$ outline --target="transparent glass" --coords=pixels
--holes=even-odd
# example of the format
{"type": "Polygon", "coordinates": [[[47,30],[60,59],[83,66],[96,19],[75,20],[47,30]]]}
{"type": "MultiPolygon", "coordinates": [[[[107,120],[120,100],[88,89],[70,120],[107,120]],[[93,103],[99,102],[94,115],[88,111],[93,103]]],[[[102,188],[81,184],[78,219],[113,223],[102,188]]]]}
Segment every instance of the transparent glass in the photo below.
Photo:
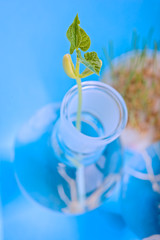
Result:
{"type": "Polygon", "coordinates": [[[82,83],[82,94],[83,100],[82,104],[81,127],[82,129],[80,133],[75,126],[77,110],[78,93],[77,86],[72,87],[65,96],[61,105],[57,104],[52,104],[45,107],[38,112],[21,130],[17,138],[15,149],[15,167],[17,179],[23,192],[41,204],[51,209],[63,212],[75,214],[79,214],[97,207],[107,199],[111,197],[117,184],[121,180],[122,160],[122,148],[118,137],[125,127],[127,120],[127,109],[124,101],[118,92],[111,87],[101,82],[90,81],[82,83]]]}

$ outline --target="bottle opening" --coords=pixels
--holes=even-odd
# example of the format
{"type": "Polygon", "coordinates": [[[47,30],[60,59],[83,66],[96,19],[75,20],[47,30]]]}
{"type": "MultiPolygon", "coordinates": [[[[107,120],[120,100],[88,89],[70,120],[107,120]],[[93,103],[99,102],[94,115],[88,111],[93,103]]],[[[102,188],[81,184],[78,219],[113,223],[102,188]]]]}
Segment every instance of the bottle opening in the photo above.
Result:
{"type": "MultiPolygon", "coordinates": [[[[104,131],[103,125],[101,123],[97,118],[89,113],[85,112],[82,112],[81,117],[81,133],[88,136],[93,137],[100,137],[104,135],[105,134],[104,131]]],[[[74,114],[73,118],[74,120],[72,122],[75,128],[76,126],[76,114],[74,114]]]]}

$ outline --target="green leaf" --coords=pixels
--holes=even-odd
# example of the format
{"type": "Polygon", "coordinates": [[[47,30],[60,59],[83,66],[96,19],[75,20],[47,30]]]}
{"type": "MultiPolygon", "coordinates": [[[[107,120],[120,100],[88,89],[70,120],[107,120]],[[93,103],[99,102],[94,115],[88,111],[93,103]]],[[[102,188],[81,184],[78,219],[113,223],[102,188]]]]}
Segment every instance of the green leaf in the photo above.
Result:
{"type": "Polygon", "coordinates": [[[89,49],[91,42],[89,37],[83,29],[79,26],[80,22],[77,14],[73,22],[70,26],[67,31],[67,37],[71,44],[70,49],[70,53],[71,55],[74,51],[74,50],[79,48],[83,51],[87,51],[89,49]]]}
{"type": "Polygon", "coordinates": [[[93,74],[94,72],[89,69],[90,68],[85,68],[85,70],[80,74],[80,78],[84,78],[89,76],[93,74]]]}
{"type": "Polygon", "coordinates": [[[81,55],[80,51],[78,49],[77,51],[77,55],[79,59],[79,61],[83,64],[89,69],[93,72],[97,74],[98,76],[102,65],[102,64],[96,52],[88,52],[84,54],[84,59],[81,55]]]}
{"type": "Polygon", "coordinates": [[[84,30],[80,27],[81,41],[79,47],[82,51],[87,51],[89,49],[91,42],[89,37],[84,30]]]}
{"type": "Polygon", "coordinates": [[[77,14],[73,22],[70,26],[67,31],[67,37],[71,44],[70,49],[70,54],[72,54],[73,53],[75,49],[79,47],[81,41],[81,37],[80,28],[79,26],[80,22],[78,16],[78,14],[77,14]]]}

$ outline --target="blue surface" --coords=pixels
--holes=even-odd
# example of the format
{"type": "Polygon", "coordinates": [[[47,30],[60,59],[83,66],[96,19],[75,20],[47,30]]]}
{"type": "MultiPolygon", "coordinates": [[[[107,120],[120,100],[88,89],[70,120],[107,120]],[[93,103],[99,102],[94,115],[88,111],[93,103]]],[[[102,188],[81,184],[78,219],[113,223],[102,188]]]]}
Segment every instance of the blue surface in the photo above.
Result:
{"type": "MultiPolygon", "coordinates": [[[[115,55],[119,55],[125,50],[130,48],[131,32],[135,27],[142,37],[146,36],[150,27],[154,26],[154,39],[160,39],[159,24],[160,7],[159,0],[150,1],[135,0],[107,1],[74,1],[70,0],[66,1],[54,1],[30,0],[26,1],[14,0],[0,0],[0,91],[0,147],[1,173],[3,173],[2,182],[3,218],[4,240],[33,239],[53,239],[53,234],[55,239],[98,239],[101,235],[101,239],[119,239],[128,240],[137,239],[126,227],[122,219],[111,214],[103,213],[98,210],[87,215],[76,218],[58,215],[52,212],[47,211],[38,205],[32,204],[25,200],[21,195],[15,181],[10,161],[14,139],[20,126],[29,118],[33,115],[36,110],[53,101],[60,101],[66,92],[75,82],[67,77],[62,68],[62,56],[69,51],[69,43],[66,38],[65,34],[75,15],[78,11],[82,26],[91,38],[91,50],[97,51],[99,56],[102,57],[102,47],[107,46],[109,39],[113,40],[116,46],[115,55]]],[[[96,75],[88,79],[97,79],[96,75]]]]}

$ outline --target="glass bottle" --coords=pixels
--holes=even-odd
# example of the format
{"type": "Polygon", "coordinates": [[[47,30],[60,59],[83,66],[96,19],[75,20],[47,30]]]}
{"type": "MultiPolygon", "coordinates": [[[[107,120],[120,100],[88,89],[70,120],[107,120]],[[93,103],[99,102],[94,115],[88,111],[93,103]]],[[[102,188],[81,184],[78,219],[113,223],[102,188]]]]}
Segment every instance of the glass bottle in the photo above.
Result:
{"type": "Polygon", "coordinates": [[[118,92],[111,87],[103,83],[94,81],[82,82],[82,97],[81,132],[78,131],[75,126],[77,110],[78,96],[77,86],[72,87],[66,94],[60,108],[60,104],[50,104],[43,108],[24,125],[17,138],[15,149],[15,157],[14,161],[17,180],[23,192],[28,196],[43,205],[54,210],[74,214],[80,214],[95,208],[111,197],[117,184],[121,180],[122,160],[122,148],[118,137],[125,127],[127,120],[127,109],[124,101],[118,92]]]}

